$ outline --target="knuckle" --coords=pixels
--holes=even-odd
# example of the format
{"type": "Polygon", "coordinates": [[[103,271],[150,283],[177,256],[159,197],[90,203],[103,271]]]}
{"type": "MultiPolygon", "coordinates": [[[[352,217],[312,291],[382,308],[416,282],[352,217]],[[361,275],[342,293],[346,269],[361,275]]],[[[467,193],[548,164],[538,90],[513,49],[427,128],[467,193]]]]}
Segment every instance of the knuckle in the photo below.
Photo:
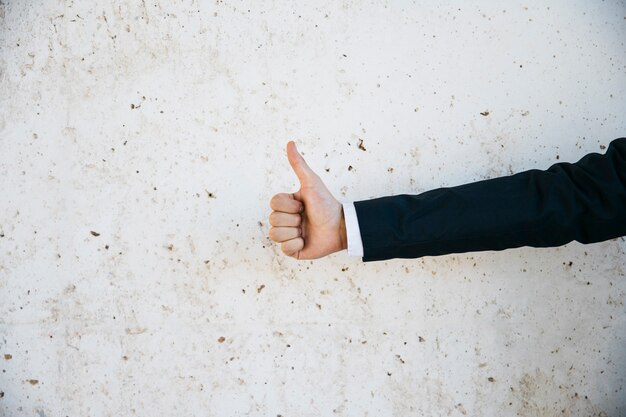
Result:
{"type": "Polygon", "coordinates": [[[303,245],[303,240],[299,237],[297,237],[291,240],[291,247],[292,251],[298,251],[302,249],[303,245]]]}
{"type": "Polygon", "coordinates": [[[290,257],[293,257],[296,251],[291,247],[286,245],[283,245],[281,248],[282,252],[286,255],[290,257]]]}
{"type": "Polygon", "coordinates": [[[275,205],[278,204],[286,199],[286,194],[284,193],[280,193],[276,194],[271,198],[270,203],[271,205],[275,205]]]}
{"type": "Polygon", "coordinates": [[[273,210],[274,209],[279,199],[279,194],[275,194],[270,200],[270,206],[273,210]]]}
{"type": "Polygon", "coordinates": [[[289,206],[289,212],[292,214],[296,214],[300,212],[301,208],[301,203],[300,203],[296,201],[292,201],[289,206]]]}

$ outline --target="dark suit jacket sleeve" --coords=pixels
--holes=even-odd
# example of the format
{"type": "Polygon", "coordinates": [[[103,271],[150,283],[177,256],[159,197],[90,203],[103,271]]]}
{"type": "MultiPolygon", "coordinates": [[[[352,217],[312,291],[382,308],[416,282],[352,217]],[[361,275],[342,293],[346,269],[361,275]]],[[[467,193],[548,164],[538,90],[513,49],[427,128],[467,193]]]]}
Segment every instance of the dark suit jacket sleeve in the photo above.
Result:
{"type": "Polygon", "coordinates": [[[391,258],[415,258],[423,256],[490,250],[499,250],[524,246],[541,247],[559,246],[574,240],[583,243],[597,242],[626,235],[626,137],[612,141],[605,154],[589,154],[576,163],[557,163],[545,171],[532,170],[509,176],[448,188],[437,189],[417,195],[400,195],[356,202],[355,206],[364,249],[364,261],[384,260],[391,258]]]}

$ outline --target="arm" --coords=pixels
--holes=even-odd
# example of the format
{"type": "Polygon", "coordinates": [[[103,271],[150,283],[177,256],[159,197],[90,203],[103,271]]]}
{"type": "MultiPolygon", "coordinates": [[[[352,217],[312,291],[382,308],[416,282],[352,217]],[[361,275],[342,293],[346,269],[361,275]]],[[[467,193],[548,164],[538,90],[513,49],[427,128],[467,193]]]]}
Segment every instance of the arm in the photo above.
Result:
{"type": "Polygon", "coordinates": [[[592,243],[626,235],[626,137],[612,141],[605,155],[589,154],[575,164],[559,163],[544,171],[532,170],[509,176],[448,188],[437,189],[417,195],[402,195],[357,202],[355,206],[363,244],[365,262],[393,258],[408,258],[474,251],[499,250],[524,246],[542,247],[559,246],[574,240],[584,243],[592,243]]]}

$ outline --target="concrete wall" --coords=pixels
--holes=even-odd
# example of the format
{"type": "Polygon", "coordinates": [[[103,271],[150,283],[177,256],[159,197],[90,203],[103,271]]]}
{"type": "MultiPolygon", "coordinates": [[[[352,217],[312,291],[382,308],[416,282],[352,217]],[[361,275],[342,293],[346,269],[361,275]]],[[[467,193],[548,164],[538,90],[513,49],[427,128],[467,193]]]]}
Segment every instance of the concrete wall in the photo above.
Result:
{"type": "Polygon", "coordinates": [[[626,7],[623,1],[293,2],[164,1],[160,0],[64,1],[0,1],[0,354],[0,414],[7,416],[531,416],[626,416],[626,260],[624,239],[587,246],[576,244],[545,250],[526,249],[366,264],[343,253],[319,261],[298,262],[284,257],[268,239],[268,200],[275,192],[295,190],[296,180],[285,159],[284,144],[292,138],[339,199],[356,200],[395,193],[414,193],[577,159],[589,152],[601,152],[613,138],[626,135],[626,7]]]}

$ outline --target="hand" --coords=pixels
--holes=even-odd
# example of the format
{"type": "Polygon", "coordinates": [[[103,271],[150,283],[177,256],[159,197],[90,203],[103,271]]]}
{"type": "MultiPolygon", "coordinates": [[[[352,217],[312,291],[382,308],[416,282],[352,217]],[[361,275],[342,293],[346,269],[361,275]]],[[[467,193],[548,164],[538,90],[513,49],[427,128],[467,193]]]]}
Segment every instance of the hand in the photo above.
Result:
{"type": "Polygon", "coordinates": [[[287,152],[289,163],[300,181],[300,189],[296,192],[291,194],[285,193],[276,194],[270,201],[271,212],[269,219],[271,226],[269,233],[270,239],[281,244],[281,249],[286,255],[302,260],[319,258],[347,248],[347,242],[345,224],[342,205],[336,200],[319,177],[307,164],[297,150],[294,142],[290,141],[287,145],[287,152]]]}

